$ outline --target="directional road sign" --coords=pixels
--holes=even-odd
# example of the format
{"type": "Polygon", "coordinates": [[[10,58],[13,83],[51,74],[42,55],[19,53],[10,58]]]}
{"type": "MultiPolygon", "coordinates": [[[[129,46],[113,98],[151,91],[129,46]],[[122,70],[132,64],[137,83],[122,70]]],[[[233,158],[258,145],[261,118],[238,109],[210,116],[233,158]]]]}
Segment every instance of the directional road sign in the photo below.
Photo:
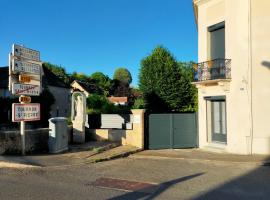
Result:
{"type": "Polygon", "coordinates": [[[13,83],[12,86],[12,94],[17,95],[24,95],[35,96],[39,96],[40,92],[40,86],[36,85],[24,84],[17,83],[13,83]]]}
{"type": "Polygon", "coordinates": [[[39,51],[34,50],[27,48],[24,47],[19,45],[14,44],[13,46],[12,53],[14,56],[27,59],[35,61],[40,61],[40,55],[39,51]]]}
{"type": "Polygon", "coordinates": [[[41,71],[41,63],[32,63],[27,61],[19,60],[14,57],[11,56],[12,61],[11,59],[12,71],[15,73],[21,73],[19,72],[35,74],[40,75],[41,71]]]}

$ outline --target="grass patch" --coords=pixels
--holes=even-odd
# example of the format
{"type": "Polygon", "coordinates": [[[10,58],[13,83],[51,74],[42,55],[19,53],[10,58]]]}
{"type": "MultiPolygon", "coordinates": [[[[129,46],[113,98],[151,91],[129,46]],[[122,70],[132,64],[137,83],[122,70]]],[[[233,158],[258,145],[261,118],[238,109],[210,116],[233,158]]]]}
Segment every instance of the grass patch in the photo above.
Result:
{"type": "Polygon", "coordinates": [[[105,151],[106,149],[103,147],[96,147],[98,148],[93,148],[92,151],[96,153],[100,153],[105,151]]]}

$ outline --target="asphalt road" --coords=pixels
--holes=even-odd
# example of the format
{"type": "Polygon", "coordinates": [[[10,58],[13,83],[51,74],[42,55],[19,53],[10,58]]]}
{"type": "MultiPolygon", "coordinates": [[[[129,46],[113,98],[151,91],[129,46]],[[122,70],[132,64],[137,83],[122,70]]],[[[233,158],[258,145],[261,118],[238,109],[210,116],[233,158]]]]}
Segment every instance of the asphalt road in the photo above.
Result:
{"type": "Polygon", "coordinates": [[[54,167],[31,169],[0,169],[0,200],[18,199],[20,200],[29,199],[33,199],[37,200],[42,199],[54,200],[77,199],[81,200],[88,199],[96,199],[98,200],[107,199],[115,200],[126,199],[130,200],[135,199],[212,199],[216,200],[221,199],[270,199],[270,167],[250,165],[246,163],[240,163],[199,161],[168,159],[146,159],[131,157],[93,164],[84,164],[61,167],[54,167]],[[91,184],[100,177],[120,179],[158,184],[158,188],[152,193],[134,192],[129,192],[112,189],[95,187],[91,184]]]}

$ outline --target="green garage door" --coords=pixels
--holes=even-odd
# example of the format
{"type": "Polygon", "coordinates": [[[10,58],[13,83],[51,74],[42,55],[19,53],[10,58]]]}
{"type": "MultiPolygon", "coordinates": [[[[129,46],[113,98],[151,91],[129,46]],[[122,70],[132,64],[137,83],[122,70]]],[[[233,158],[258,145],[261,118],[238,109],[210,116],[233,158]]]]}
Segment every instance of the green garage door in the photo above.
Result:
{"type": "Polygon", "coordinates": [[[197,147],[197,121],[195,113],[185,113],[181,114],[153,114],[149,115],[149,149],[156,149],[177,148],[186,148],[197,147]]]}

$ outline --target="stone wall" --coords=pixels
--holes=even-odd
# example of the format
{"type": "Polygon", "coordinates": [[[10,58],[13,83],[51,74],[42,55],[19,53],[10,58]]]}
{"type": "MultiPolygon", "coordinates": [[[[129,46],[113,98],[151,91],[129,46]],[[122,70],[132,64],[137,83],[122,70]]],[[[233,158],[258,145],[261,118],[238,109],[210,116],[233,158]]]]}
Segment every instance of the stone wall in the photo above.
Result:
{"type": "MultiPolygon", "coordinates": [[[[33,153],[47,153],[48,151],[49,128],[39,128],[41,129],[27,130],[26,131],[25,139],[26,143],[26,153],[30,154],[33,153]]],[[[14,130],[12,131],[0,131],[0,155],[3,154],[17,154],[21,153],[21,138],[20,131],[18,130],[14,130]]],[[[71,139],[72,130],[72,127],[68,127],[69,143],[71,139]]]]}
{"type": "MultiPolygon", "coordinates": [[[[29,153],[46,152],[48,151],[48,147],[49,129],[47,128],[41,128],[43,129],[28,130],[26,131],[26,135],[25,139],[26,143],[26,152],[29,153]]],[[[13,154],[20,153],[21,151],[21,137],[19,129],[18,131],[1,131],[0,134],[0,154],[13,154]]]]}
{"type": "Polygon", "coordinates": [[[132,125],[132,129],[128,130],[122,129],[88,129],[87,131],[94,139],[99,140],[107,140],[116,142],[120,142],[123,145],[130,145],[135,146],[139,148],[144,149],[144,113],[145,111],[141,109],[133,109],[135,110],[131,110],[133,116],[132,117],[132,122],[131,120],[132,125]]]}

